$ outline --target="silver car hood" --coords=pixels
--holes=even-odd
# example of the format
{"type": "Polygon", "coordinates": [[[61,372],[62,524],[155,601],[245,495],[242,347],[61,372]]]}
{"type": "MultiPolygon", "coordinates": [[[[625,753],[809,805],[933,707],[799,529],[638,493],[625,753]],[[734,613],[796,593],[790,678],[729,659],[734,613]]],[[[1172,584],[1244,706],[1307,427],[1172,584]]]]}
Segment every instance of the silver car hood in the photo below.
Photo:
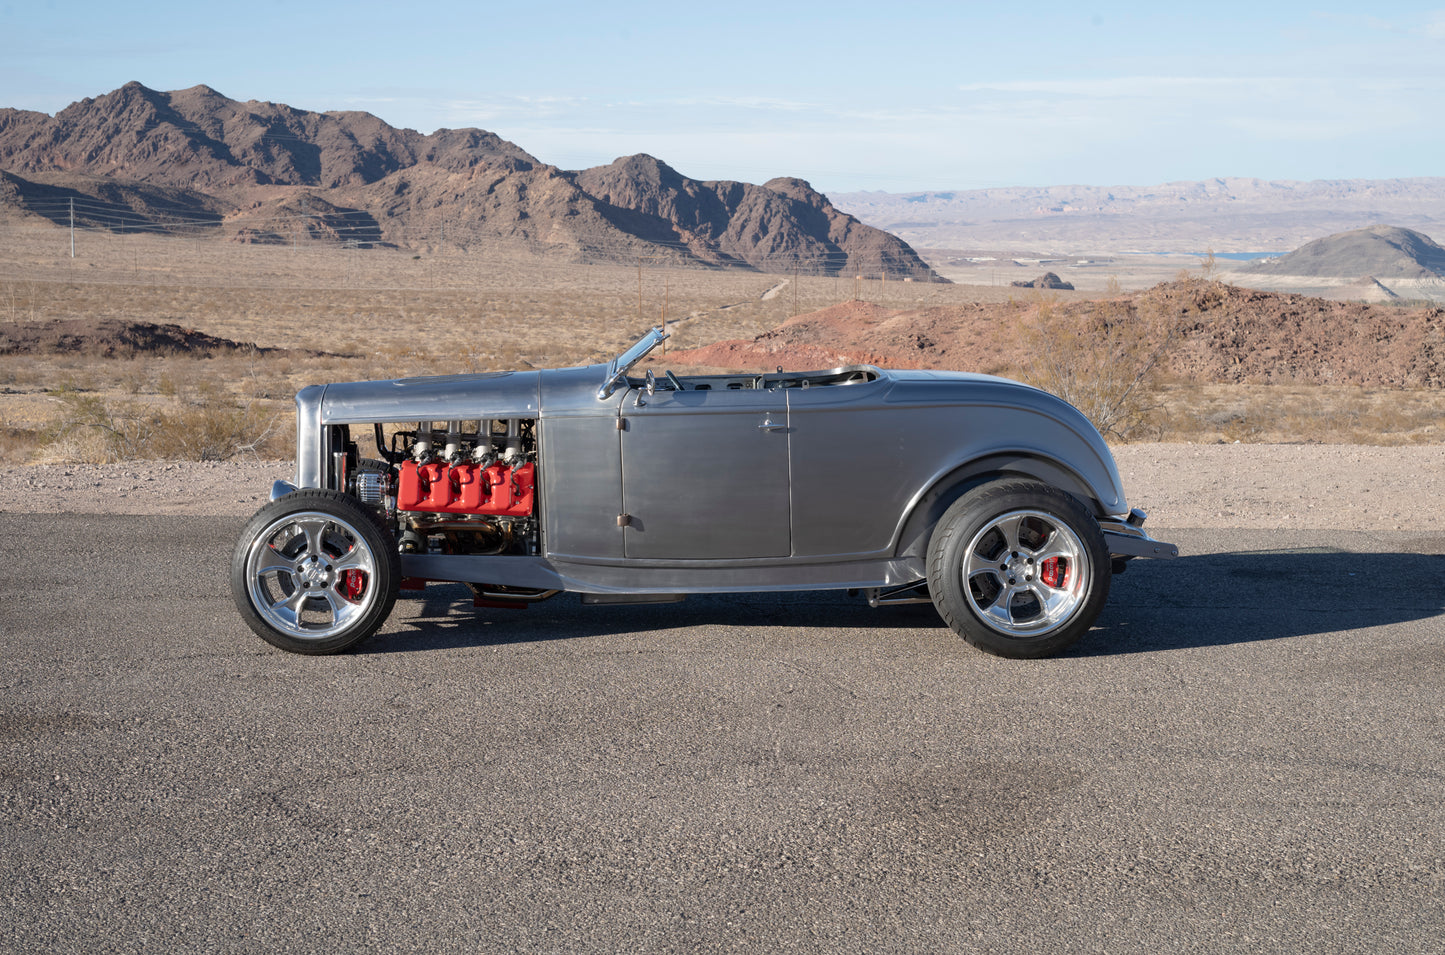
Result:
{"type": "Polygon", "coordinates": [[[327,384],[303,389],[297,396],[298,409],[303,417],[312,417],[319,424],[338,424],[381,421],[427,420],[462,420],[476,417],[484,407],[489,417],[535,417],[538,413],[540,372],[489,373],[327,384]]]}

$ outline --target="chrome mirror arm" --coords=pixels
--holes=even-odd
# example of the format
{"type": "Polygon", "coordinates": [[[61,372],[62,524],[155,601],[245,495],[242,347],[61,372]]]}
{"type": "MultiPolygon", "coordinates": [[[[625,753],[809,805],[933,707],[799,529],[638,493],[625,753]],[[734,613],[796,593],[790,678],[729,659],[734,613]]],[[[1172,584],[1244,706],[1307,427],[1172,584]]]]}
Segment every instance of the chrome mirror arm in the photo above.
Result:
{"type": "Polygon", "coordinates": [[[644,404],[643,399],[644,392],[649,399],[656,394],[657,381],[653,370],[649,368],[646,373],[646,377],[645,388],[638,391],[635,400],[635,407],[640,407],[644,404]]]}

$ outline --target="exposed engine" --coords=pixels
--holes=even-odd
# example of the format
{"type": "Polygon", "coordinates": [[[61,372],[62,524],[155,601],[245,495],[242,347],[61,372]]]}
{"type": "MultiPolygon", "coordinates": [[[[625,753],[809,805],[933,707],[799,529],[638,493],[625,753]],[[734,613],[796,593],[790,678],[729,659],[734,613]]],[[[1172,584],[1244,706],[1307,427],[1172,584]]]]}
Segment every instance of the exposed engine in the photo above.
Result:
{"type": "Polygon", "coordinates": [[[535,554],[538,546],[536,503],[537,477],[535,420],[514,418],[476,421],[420,422],[413,429],[393,431],[386,446],[382,424],[375,425],[378,452],[384,460],[357,458],[354,444],[347,447],[351,474],[346,480],[347,489],[365,503],[378,508],[395,528],[402,553],[433,554],[535,554]]]}

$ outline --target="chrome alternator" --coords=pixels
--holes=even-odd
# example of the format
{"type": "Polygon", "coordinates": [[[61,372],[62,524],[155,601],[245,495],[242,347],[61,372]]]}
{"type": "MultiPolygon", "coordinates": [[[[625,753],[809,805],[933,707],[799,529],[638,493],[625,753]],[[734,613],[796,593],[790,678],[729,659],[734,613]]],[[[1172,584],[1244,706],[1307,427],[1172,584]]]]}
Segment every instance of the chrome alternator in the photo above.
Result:
{"type": "Polygon", "coordinates": [[[372,471],[360,471],[356,473],[354,481],[355,495],[363,504],[382,509],[386,505],[387,489],[387,473],[372,471]]]}

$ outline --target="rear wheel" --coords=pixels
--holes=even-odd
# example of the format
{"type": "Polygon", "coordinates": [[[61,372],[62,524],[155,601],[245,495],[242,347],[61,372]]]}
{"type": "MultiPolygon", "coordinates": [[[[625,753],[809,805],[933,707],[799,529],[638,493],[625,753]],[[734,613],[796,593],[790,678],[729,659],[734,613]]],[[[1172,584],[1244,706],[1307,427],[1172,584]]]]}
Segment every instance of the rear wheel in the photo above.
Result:
{"type": "Polygon", "coordinates": [[[272,645],[296,653],[323,654],[341,652],[376,632],[394,607],[401,566],[393,538],[374,513],[349,496],[331,490],[309,489],[286,495],[262,508],[247,524],[234,550],[231,571],[231,587],[236,606],[252,630],[272,645]]]}
{"type": "Polygon", "coordinates": [[[951,627],[972,645],[995,655],[1017,658],[1039,658],[1059,653],[1080,638],[1092,625],[1106,602],[1110,583],[1109,559],[1103,536],[1093,516],[1074,497],[1054,487],[1030,480],[1002,479],[971,489],[946,511],[934,531],[928,554],[929,587],[936,607],[951,627]]]}

